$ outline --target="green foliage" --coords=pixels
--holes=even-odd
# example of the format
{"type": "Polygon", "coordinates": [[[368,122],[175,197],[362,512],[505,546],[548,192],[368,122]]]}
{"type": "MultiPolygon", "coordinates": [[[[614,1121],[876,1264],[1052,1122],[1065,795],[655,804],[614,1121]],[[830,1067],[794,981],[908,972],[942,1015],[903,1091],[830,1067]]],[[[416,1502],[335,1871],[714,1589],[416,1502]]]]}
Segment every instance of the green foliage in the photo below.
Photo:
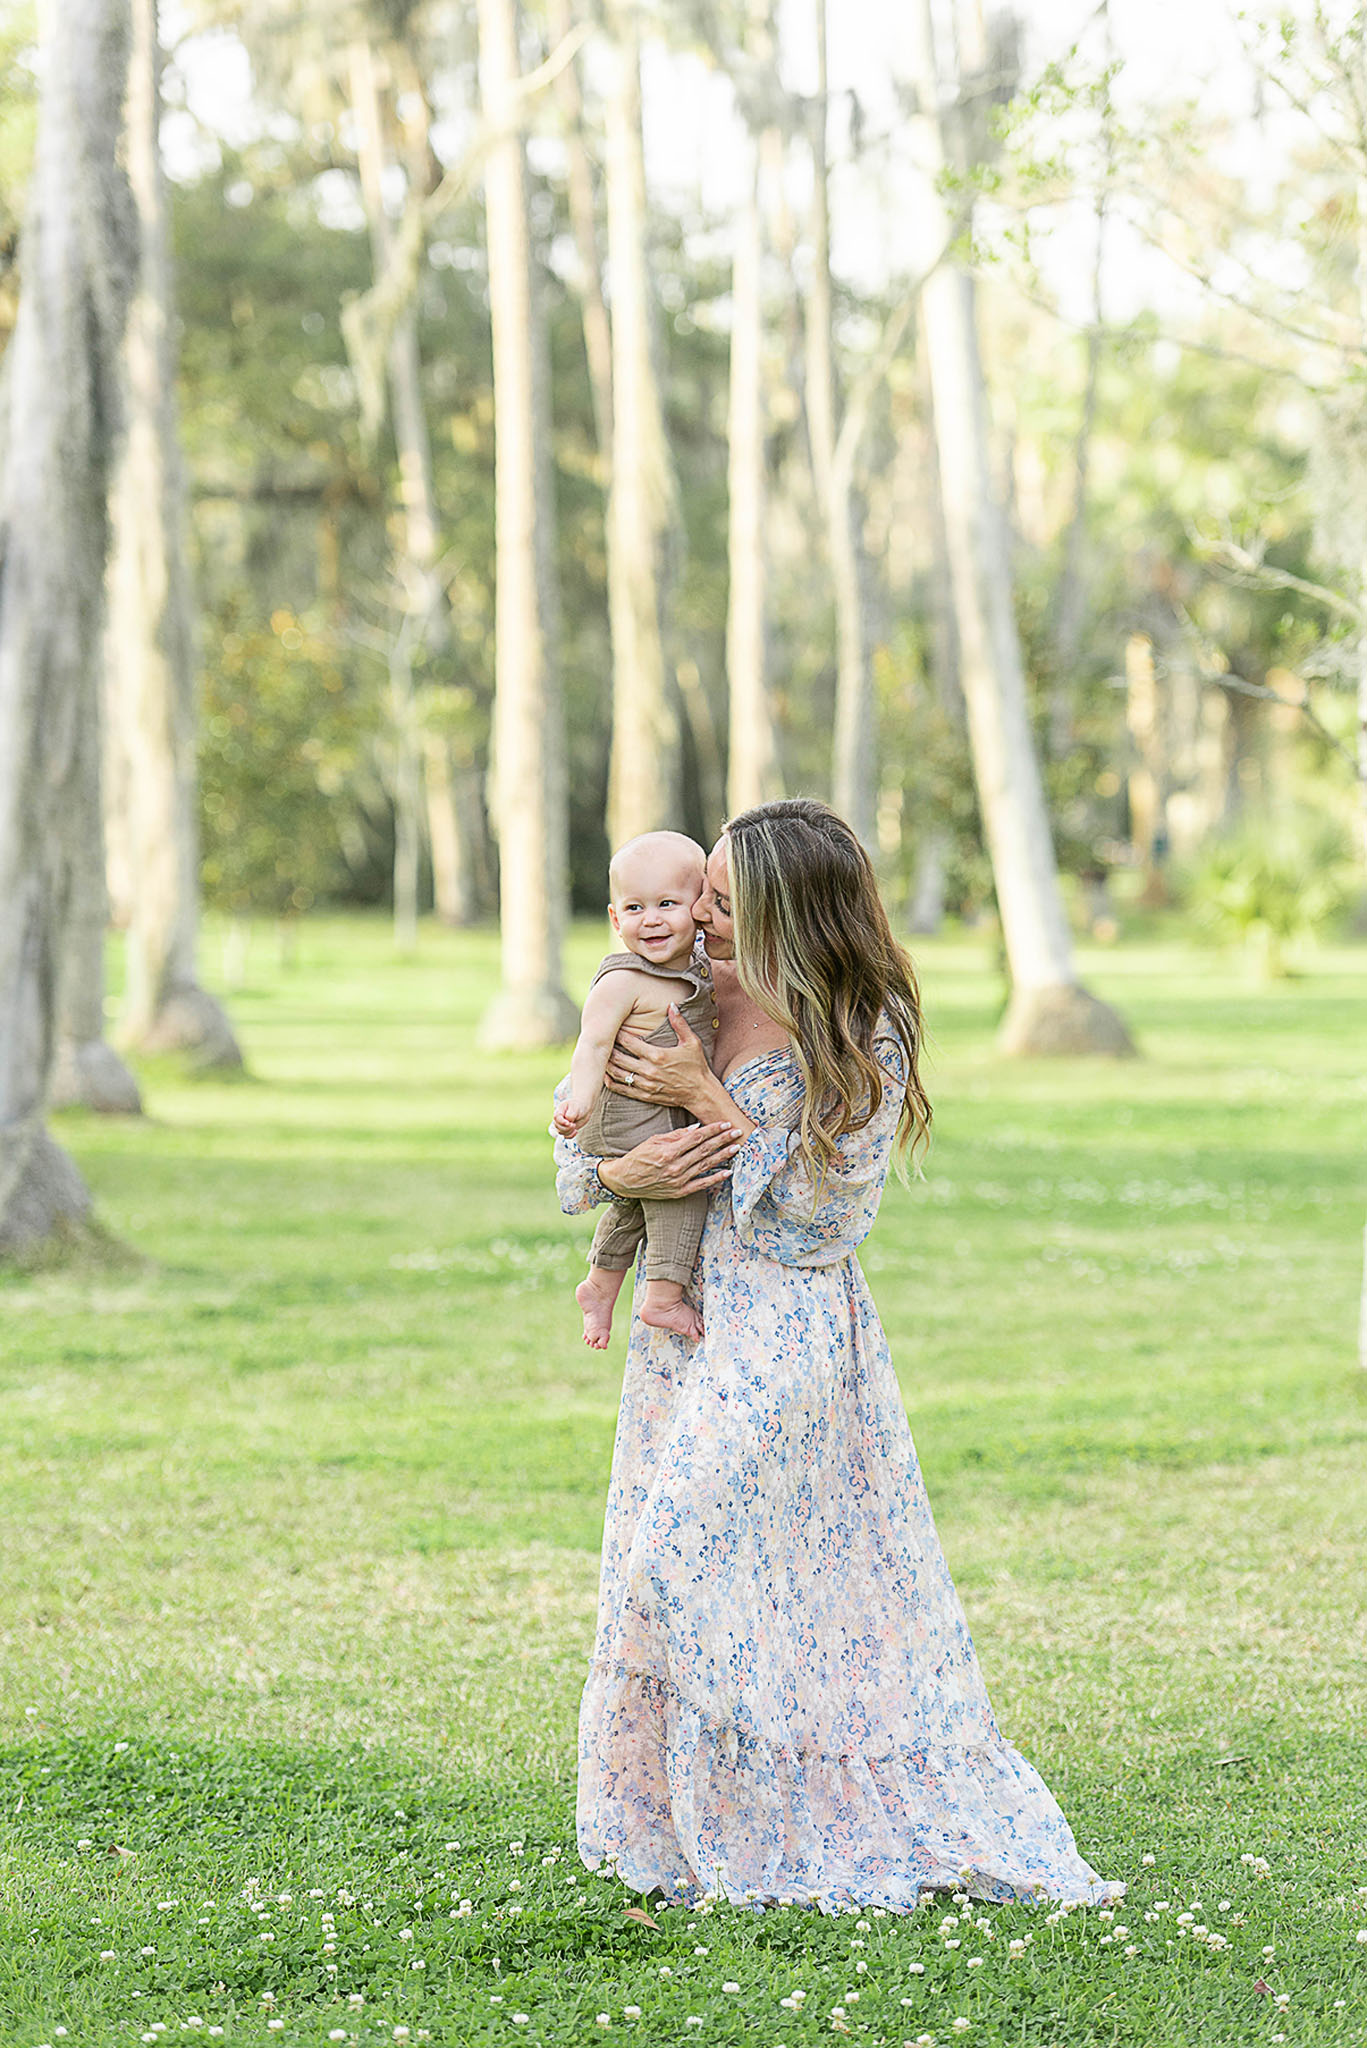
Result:
{"type": "Polygon", "coordinates": [[[361,831],[349,789],[374,715],[338,667],[331,639],[283,609],[272,616],[268,627],[224,634],[205,680],[199,763],[199,791],[203,887],[207,901],[224,910],[295,915],[347,892],[350,879],[342,834],[361,831]]]}
{"type": "Polygon", "coordinates": [[[1347,835],[1335,819],[1308,810],[1247,821],[1241,828],[1209,844],[1191,870],[1185,892],[1197,927],[1224,943],[1237,942],[1255,947],[1264,974],[1274,979],[1287,973],[1286,946],[1316,935],[1351,902],[1358,879],[1347,835]]]}

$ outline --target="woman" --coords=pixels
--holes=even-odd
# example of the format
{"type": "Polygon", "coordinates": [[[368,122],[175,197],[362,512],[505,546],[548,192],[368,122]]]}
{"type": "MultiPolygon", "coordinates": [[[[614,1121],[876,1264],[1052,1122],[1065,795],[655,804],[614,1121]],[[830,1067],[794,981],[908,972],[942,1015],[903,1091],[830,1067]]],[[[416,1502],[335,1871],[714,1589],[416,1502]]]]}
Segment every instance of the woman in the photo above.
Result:
{"type": "Polygon", "coordinates": [[[633,1322],[607,1508],[596,1648],[580,1714],[579,1851],[590,1868],[609,1861],[634,1891],[910,1910],[923,1889],[963,1889],[982,1899],[1096,1900],[1120,1894],[1082,1861],[1063,1816],[1039,1776],[1000,1736],[932,1520],[885,1338],[853,1253],[873,1224],[895,1141],[924,1137],[930,1114],[917,1073],[921,1020],[914,976],[888,925],[869,862],[848,827],[824,805],[805,799],[766,804],[735,819],[711,856],[696,915],[715,969],[720,1020],[714,1073],[685,1025],[677,1050],[623,1038],[609,1068],[610,1084],[690,1109],[700,1127],[650,1140],[622,1159],[594,1164],[562,1137],[557,1146],[561,1206],[574,1213],[613,1192],[662,1198],[716,1185],[695,1274],[705,1332],[699,1344],[633,1322]]]}

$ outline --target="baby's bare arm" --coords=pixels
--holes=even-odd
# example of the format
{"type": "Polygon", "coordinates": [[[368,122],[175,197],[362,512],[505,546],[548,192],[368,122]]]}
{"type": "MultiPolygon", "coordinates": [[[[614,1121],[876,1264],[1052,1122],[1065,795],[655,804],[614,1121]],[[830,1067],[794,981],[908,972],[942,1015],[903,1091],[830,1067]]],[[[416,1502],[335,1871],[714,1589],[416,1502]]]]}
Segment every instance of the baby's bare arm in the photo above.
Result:
{"type": "Polygon", "coordinates": [[[653,998],[655,990],[649,978],[624,969],[607,974],[590,989],[583,1008],[580,1033],[570,1065],[570,1094],[561,1114],[570,1134],[588,1120],[602,1085],[607,1061],[618,1032],[633,1011],[642,993],[642,983],[653,998]]]}

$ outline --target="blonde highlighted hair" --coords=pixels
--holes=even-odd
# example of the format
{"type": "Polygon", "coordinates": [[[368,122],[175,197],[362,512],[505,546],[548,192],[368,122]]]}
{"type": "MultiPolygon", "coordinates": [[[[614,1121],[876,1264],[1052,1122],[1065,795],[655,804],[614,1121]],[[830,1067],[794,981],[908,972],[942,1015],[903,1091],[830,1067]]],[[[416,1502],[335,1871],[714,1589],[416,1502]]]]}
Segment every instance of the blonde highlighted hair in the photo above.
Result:
{"type": "Polygon", "coordinates": [[[737,978],[757,1005],[789,1033],[805,1086],[797,1141],[819,1199],[822,1185],[837,1160],[839,1138],[866,1125],[881,1102],[888,1075],[875,1054],[875,1041],[893,1039],[902,1051],[903,1097],[897,1132],[899,1163],[928,1143],[932,1111],[918,1072],[923,1033],[918,983],[910,959],[893,935],[869,858],[849,825],[824,803],[808,797],[767,802],[739,815],[727,825],[737,978]]]}

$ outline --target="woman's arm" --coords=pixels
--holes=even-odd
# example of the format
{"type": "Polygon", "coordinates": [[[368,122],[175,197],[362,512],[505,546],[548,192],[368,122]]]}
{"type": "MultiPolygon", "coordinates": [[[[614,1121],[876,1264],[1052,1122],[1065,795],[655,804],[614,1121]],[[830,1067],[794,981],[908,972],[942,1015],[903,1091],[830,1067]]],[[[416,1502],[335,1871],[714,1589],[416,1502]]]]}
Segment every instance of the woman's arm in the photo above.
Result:
{"type": "Polygon", "coordinates": [[[621,1033],[607,1064],[606,1083],[614,1092],[653,1103],[664,1103],[684,1108],[702,1124],[727,1124],[744,1136],[756,1128],[753,1120],[739,1107],[709,1065],[701,1042],[674,1005],[668,1014],[678,1042],[675,1046],[659,1044],[629,1030],[621,1033]]]}
{"type": "MultiPolygon", "coordinates": [[[[647,1139],[620,1159],[601,1160],[585,1153],[573,1137],[557,1131],[554,1125],[557,1198],[564,1214],[585,1214],[611,1196],[667,1200],[711,1189],[727,1179],[742,1136],[726,1124],[705,1127],[692,1126],[647,1139]]],[[[568,1082],[562,1080],[556,1091],[557,1105],[567,1092],[568,1082]]]]}

